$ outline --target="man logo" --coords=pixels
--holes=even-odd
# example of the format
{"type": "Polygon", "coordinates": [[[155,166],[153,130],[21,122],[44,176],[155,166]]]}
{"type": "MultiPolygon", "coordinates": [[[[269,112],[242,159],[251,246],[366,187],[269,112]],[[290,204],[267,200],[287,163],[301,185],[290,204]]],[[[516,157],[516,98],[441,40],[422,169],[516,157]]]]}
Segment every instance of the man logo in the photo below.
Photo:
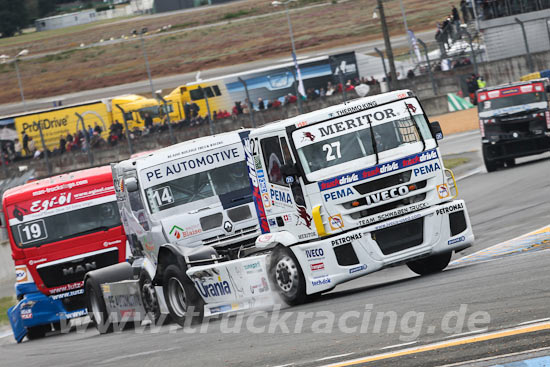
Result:
{"type": "Polygon", "coordinates": [[[231,232],[233,230],[233,226],[231,222],[227,221],[224,224],[224,228],[226,232],[231,232]]]}
{"type": "Polygon", "coordinates": [[[95,261],[91,261],[93,262],[82,264],[81,264],[74,266],[70,266],[63,268],[62,267],[63,276],[69,276],[81,273],[85,273],[89,271],[97,269],[97,266],[95,261]]]}

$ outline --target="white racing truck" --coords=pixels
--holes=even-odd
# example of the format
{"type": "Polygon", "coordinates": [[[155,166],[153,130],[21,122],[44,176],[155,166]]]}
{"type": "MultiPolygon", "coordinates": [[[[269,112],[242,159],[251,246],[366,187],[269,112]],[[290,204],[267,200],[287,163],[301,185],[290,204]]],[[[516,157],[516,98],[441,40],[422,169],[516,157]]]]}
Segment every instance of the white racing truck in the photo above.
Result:
{"type": "Polygon", "coordinates": [[[206,289],[214,288],[221,283],[230,285],[226,291],[203,297],[205,303],[214,302],[222,309],[229,309],[239,298],[238,290],[244,287],[237,281],[254,275],[254,281],[267,277],[272,288],[289,304],[298,304],[319,293],[329,291],[339,284],[387,267],[405,264],[413,271],[421,275],[439,272],[447,266],[453,253],[471,246],[474,239],[465,203],[456,199],[457,189],[452,172],[444,168],[437,141],[443,137],[438,122],[430,123],[419,102],[412,92],[404,90],[356,100],[264,126],[251,132],[249,147],[253,157],[249,164],[254,167],[251,177],[261,228],[267,220],[270,234],[265,232],[256,239],[256,249],[264,254],[221,263],[193,267],[186,270],[189,277],[206,289]],[[247,264],[243,271],[238,263],[243,261],[247,264]],[[250,268],[253,258],[258,266],[250,268]]]}
{"type": "Polygon", "coordinates": [[[404,264],[420,275],[441,271],[447,266],[453,253],[471,246],[474,239],[465,203],[457,199],[456,184],[452,173],[444,168],[437,141],[443,137],[438,122],[429,123],[417,98],[409,91],[397,91],[353,101],[267,125],[255,130],[209,137],[163,149],[148,156],[120,163],[113,168],[122,220],[136,258],[132,266],[122,264],[92,272],[86,278],[86,290],[94,318],[101,326],[107,313],[128,320],[144,312],[159,314],[159,303],[165,300],[172,317],[181,325],[191,318],[189,306],[195,306],[199,317],[268,305],[273,302],[272,291],[276,291],[287,304],[298,304],[339,284],[384,268],[404,264]],[[210,156],[223,153],[224,163],[210,156]],[[197,164],[212,161],[218,165],[197,164]]]}
{"type": "MultiPolygon", "coordinates": [[[[204,311],[201,296],[207,299],[212,295],[229,293],[233,286],[221,281],[211,287],[195,286],[184,272],[192,266],[239,258],[254,250],[254,242],[260,233],[255,206],[253,200],[244,146],[248,139],[249,129],[203,138],[171,146],[146,155],[123,161],[112,166],[117,199],[123,225],[127,232],[132,253],[131,264],[123,263],[87,273],[85,280],[86,298],[91,317],[101,333],[113,331],[113,325],[143,320],[146,313],[158,319],[166,311],[176,322],[183,324],[188,305],[196,306],[198,316],[218,312],[216,305],[208,305],[204,311]]],[[[247,289],[249,293],[269,290],[266,278],[260,280],[265,286],[247,289]]],[[[249,302],[256,302],[258,297],[251,297],[249,302]]]]}

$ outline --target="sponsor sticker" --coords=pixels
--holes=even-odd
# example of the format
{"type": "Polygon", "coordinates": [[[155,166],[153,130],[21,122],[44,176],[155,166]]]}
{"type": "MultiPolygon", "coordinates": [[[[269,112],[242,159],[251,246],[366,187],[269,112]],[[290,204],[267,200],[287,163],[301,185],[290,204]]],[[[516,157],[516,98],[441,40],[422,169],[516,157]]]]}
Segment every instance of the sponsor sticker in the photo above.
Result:
{"type": "Polygon", "coordinates": [[[28,272],[28,270],[26,266],[17,266],[15,267],[16,277],[16,282],[19,283],[24,283],[29,281],[28,272]]]}
{"type": "Polygon", "coordinates": [[[351,274],[362,271],[367,269],[367,265],[366,264],[362,264],[362,265],[349,269],[349,273],[351,274]]]}
{"type": "Polygon", "coordinates": [[[465,236],[460,236],[462,237],[455,238],[448,241],[448,245],[451,245],[465,241],[465,236]]]}
{"type": "Polygon", "coordinates": [[[447,184],[442,184],[444,185],[437,185],[437,189],[438,195],[440,199],[448,198],[450,195],[449,189],[447,184]]]}
{"type": "Polygon", "coordinates": [[[325,268],[323,261],[318,263],[310,264],[311,271],[317,271],[324,270],[325,268]]]}
{"type": "Polygon", "coordinates": [[[312,280],[311,282],[312,286],[320,286],[332,283],[330,278],[321,278],[323,279],[312,280]]]}
{"type": "Polygon", "coordinates": [[[27,308],[28,309],[21,309],[21,318],[24,319],[32,319],[33,317],[32,310],[27,308]]]}
{"type": "Polygon", "coordinates": [[[344,228],[344,223],[341,214],[337,214],[337,215],[329,217],[329,223],[330,227],[332,230],[336,230],[344,228]]]}

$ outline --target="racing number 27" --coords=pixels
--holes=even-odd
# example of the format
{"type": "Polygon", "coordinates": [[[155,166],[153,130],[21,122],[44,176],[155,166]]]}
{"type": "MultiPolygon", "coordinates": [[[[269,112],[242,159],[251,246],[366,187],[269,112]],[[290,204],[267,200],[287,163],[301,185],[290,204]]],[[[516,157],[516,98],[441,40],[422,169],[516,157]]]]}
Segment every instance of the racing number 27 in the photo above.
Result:
{"type": "Polygon", "coordinates": [[[324,144],[322,148],[325,153],[326,151],[326,161],[330,161],[341,158],[340,143],[341,142],[337,141],[329,144],[324,144]],[[335,154],[333,154],[333,149],[335,152],[335,154]]]}

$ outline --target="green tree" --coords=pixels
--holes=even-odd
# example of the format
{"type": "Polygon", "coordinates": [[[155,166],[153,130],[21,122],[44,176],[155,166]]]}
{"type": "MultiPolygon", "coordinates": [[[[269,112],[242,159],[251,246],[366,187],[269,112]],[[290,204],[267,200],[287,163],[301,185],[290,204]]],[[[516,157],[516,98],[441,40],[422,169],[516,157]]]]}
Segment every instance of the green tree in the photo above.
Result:
{"type": "Polygon", "coordinates": [[[54,0],[38,0],[38,14],[40,18],[50,15],[55,12],[56,8],[56,1],[54,0]]]}
{"type": "Polygon", "coordinates": [[[0,0],[0,32],[2,35],[2,37],[9,37],[14,35],[18,31],[24,27],[28,24],[28,19],[25,4],[23,1],[4,0],[0,0]]]}

